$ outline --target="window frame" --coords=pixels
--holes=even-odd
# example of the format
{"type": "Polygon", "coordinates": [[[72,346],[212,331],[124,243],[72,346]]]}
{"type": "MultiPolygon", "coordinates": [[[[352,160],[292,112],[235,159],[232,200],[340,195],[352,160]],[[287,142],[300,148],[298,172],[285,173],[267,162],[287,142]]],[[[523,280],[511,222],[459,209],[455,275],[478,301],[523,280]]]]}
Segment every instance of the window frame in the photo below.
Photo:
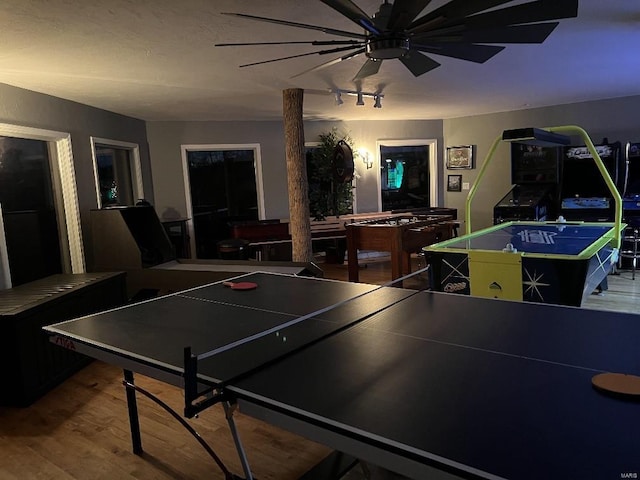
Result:
{"type": "Polygon", "coordinates": [[[101,146],[130,151],[131,175],[133,194],[133,199],[144,199],[144,190],[140,157],[139,144],[91,136],[90,138],[93,166],[97,205],[98,210],[103,207],[100,191],[99,177],[96,146],[101,146]]]}

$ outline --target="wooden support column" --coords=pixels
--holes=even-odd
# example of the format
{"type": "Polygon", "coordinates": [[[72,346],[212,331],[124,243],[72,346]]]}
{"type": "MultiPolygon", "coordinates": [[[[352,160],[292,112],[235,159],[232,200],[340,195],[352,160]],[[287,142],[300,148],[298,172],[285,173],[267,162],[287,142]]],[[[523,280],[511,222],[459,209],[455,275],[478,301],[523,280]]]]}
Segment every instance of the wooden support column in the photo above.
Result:
{"type": "Polygon", "coordinates": [[[309,202],[308,195],[308,185],[305,154],[303,120],[303,89],[285,89],[283,93],[283,109],[287,174],[288,188],[290,231],[292,238],[292,260],[298,262],[308,262],[313,260],[311,237],[309,202]]]}

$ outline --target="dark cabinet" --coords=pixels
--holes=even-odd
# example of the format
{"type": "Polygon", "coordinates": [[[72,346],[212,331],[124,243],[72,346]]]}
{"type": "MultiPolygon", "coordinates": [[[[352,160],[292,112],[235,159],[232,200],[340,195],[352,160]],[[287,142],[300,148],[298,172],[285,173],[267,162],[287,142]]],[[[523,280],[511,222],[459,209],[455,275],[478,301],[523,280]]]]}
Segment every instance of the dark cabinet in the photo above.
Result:
{"type": "Polygon", "coordinates": [[[88,274],[57,274],[9,289],[0,291],[0,327],[3,333],[3,347],[0,351],[0,371],[4,387],[0,395],[0,406],[27,406],[84,366],[89,363],[90,359],[78,353],[53,345],[49,340],[49,336],[42,330],[43,326],[122,305],[126,302],[125,273],[92,273],[88,274]]]}

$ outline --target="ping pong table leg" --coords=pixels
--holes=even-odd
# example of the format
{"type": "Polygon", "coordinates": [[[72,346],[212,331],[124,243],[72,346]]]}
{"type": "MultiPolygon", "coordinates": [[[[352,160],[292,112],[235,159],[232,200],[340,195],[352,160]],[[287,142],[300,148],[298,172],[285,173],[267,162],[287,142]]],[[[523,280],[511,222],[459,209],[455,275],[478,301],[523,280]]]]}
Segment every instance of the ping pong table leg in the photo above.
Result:
{"type": "Polygon", "coordinates": [[[243,470],[246,480],[254,480],[251,471],[246,454],[238,433],[233,416],[234,413],[237,407],[237,403],[233,402],[225,401],[222,402],[224,409],[226,418],[230,428],[243,470]]]}
{"type": "Polygon", "coordinates": [[[129,417],[132,440],[133,452],[138,455],[143,453],[137,405],[136,392],[134,388],[126,386],[127,384],[134,385],[134,376],[132,371],[124,369],[124,376],[127,402],[129,417]]]}

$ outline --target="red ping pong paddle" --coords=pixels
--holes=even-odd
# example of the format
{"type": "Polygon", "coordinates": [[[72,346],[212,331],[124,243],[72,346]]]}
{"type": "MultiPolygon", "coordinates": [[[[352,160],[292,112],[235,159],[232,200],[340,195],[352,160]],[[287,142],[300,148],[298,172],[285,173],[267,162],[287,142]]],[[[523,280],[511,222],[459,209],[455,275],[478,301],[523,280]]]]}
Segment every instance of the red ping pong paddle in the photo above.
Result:
{"type": "Polygon", "coordinates": [[[251,282],[236,282],[226,281],[222,283],[224,286],[229,287],[233,290],[251,290],[257,288],[257,283],[251,282]]]}

